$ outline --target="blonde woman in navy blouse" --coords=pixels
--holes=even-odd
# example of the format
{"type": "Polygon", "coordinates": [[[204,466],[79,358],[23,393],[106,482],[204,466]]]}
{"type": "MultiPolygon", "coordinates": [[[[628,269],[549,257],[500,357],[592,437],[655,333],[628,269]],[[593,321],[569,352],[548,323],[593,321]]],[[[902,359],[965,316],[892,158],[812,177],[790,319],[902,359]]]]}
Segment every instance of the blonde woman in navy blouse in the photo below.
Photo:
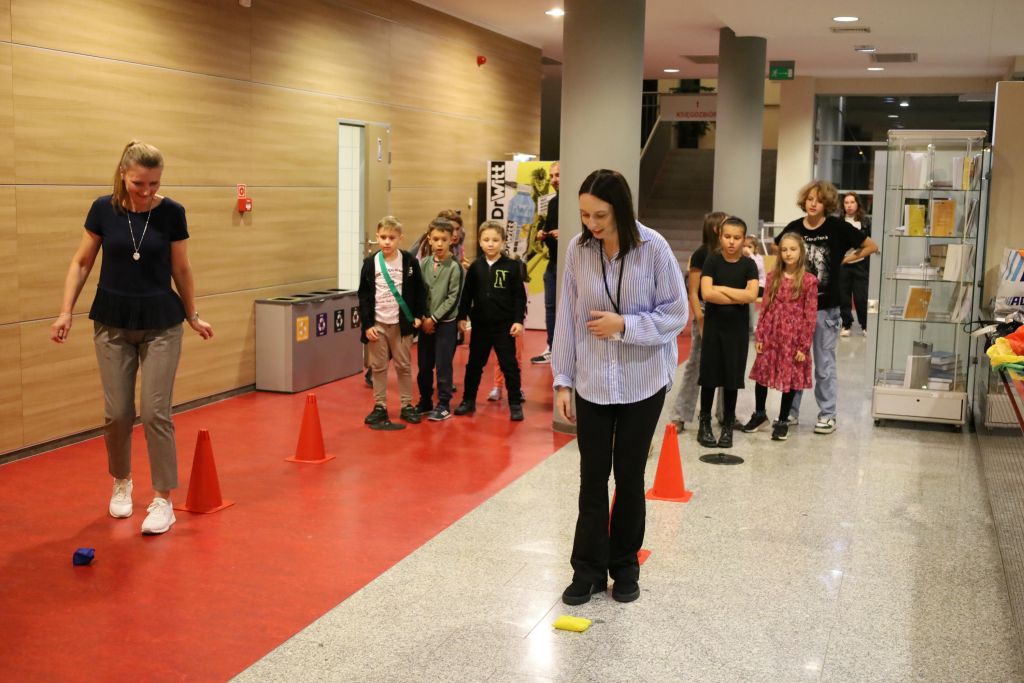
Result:
{"type": "Polygon", "coordinates": [[[170,412],[174,379],[180,353],[183,320],[205,340],[213,336],[212,327],[201,319],[195,306],[193,277],[187,254],[187,227],[184,206],[158,193],[163,169],[163,155],[153,146],[133,140],[125,148],[114,175],[113,193],[94,200],[85,222],[85,230],[66,277],[61,312],[51,327],[51,339],[60,344],[70,337],[73,309],[101,249],[103,254],[98,286],[89,317],[94,321],[93,332],[105,403],[105,435],[109,473],[115,478],[108,510],[111,517],[126,518],[133,514],[131,467],[131,435],[135,418],[135,384],[141,366],[141,412],[155,494],[141,529],[144,534],[164,534],[175,521],[169,492],[178,486],[174,427],[170,412]]]}
{"type": "Polygon", "coordinates": [[[677,366],[677,337],[687,322],[688,306],[679,264],[663,236],[636,222],[630,188],[621,174],[606,169],[591,172],[578,191],[582,232],[570,241],[565,252],[563,283],[558,302],[552,361],[557,411],[564,420],[572,421],[571,389],[575,389],[575,416],[581,461],[579,512],[571,558],[573,581],[563,592],[562,601],[573,606],[587,602],[593,593],[606,591],[609,576],[613,581],[612,598],[625,603],[640,597],[638,553],[643,540],[645,523],[644,472],[650,443],[677,366]],[[616,504],[609,523],[608,477],[615,472],[616,504]]]}

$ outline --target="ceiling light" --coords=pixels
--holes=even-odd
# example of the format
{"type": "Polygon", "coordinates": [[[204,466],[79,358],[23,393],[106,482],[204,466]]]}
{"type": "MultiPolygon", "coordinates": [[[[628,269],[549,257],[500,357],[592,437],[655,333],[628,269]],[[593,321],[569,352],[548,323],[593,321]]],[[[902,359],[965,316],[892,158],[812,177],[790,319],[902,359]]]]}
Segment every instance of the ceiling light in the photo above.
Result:
{"type": "Polygon", "coordinates": [[[904,98],[899,102],[899,106],[905,108],[910,106],[910,103],[908,99],[904,98]]]}
{"type": "Polygon", "coordinates": [[[550,16],[557,17],[562,17],[565,13],[563,9],[559,8],[554,8],[545,12],[545,14],[550,16]]]}
{"type": "Polygon", "coordinates": [[[870,71],[876,72],[885,70],[884,67],[879,67],[875,66],[877,67],[867,67],[867,70],[870,71]]]}
{"type": "Polygon", "coordinates": [[[663,70],[666,73],[679,73],[681,69],[675,68],[667,68],[663,70]]]}
{"type": "Polygon", "coordinates": [[[876,47],[869,45],[858,45],[854,47],[854,51],[861,53],[872,53],[876,52],[876,47]]]}
{"type": "Polygon", "coordinates": [[[859,17],[851,16],[838,16],[831,18],[836,22],[840,22],[844,23],[853,22],[859,21],[859,17]]]}
{"type": "Polygon", "coordinates": [[[888,103],[895,103],[896,99],[893,97],[885,97],[884,99],[883,97],[883,102],[888,103]]]}
{"type": "Polygon", "coordinates": [[[889,117],[887,118],[894,119],[899,118],[899,115],[897,114],[891,114],[887,116],[889,117]]]}

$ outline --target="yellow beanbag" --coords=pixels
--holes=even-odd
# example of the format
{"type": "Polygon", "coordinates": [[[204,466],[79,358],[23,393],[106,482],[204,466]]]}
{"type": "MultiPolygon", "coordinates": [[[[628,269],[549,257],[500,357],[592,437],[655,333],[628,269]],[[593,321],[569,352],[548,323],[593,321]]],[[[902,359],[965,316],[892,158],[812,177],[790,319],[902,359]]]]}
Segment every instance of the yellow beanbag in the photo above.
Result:
{"type": "Polygon", "coordinates": [[[592,621],[586,618],[563,615],[556,619],[553,625],[555,629],[577,632],[583,632],[587,630],[592,623],[592,621]]]}

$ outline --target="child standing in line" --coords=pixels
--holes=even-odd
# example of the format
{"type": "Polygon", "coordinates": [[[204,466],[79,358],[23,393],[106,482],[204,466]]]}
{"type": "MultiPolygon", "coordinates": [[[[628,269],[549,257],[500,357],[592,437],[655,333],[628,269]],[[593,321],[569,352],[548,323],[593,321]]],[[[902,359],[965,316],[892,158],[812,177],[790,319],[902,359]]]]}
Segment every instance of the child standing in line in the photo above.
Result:
{"type": "Polygon", "coordinates": [[[498,221],[485,221],[478,230],[478,242],[483,252],[469,267],[459,313],[459,327],[465,331],[468,317],[472,324],[468,360],[465,374],[463,399],[454,411],[456,415],[469,415],[475,412],[475,403],[483,368],[493,347],[500,367],[505,376],[509,399],[510,417],[513,421],[523,421],[520,370],[515,357],[514,338],[522,334],[525,315],[526,299],[520,265],[502,253],[504,242],[503,226],[498,221]]]}
{"type": "Polygon", "coordinates": [[[670,418],[676,425],[679,431],[683,431],[685,423],[692,421],[696,407],[699,390],[698,382],[704,321],[704,304],[700,289],[700,281],[703,267],[708,255],[718,250],[718,232],[721,222],[729,216],[723,212],[716,211],[705,214],[702,234],[703,238],[702,245],[690,256],[686,283],[690,310],[692,315],[691,326],[691,343],[689,355],[684,365],[681,385],[677,393],[670,418]]]}
{"type": "MultiPolygon", "coordinates": [[[[505,378],[500,366],[496,364],[494,368],[494,378],[492,390],[487,396],[487,400],[493,402],[500,401],[502,397],[502,391],[505,387],[505,378]]],[[[517,365],[522,368],[525,339],[525,335],[522,334],[515,337],[515,357],[517,365]]],[[[525,262],[517,254],[510,257],[520,266],[520,270],[523,281],[524,293],[526,290],[529,279],[525,262]]],[[[521,402],[525,402],[525,392],[520,388],[519,396],[521,402]]],[[[528,301],[528,292],[526,295],[528,301]]]]}
{"type": "Polygon", "coordinates": [[[700,367],[701,405],[698,426],[698,444],[707,447],[731,448],[733,444],[733,431],[735,420],[735,408],[739,389],[743,388],[748,345],[749,304],[755,301],[758,289],[758,276],[756,263],[741,253],[748,228],[742,218],[730,217],[722,222],[719,232],[719,252],[711,255],[705,260],[701,280],[701,292],[705,302],[704,334],[700,367]],[[711,423],[711,413],[716,387],[723,387],[724,419],[720,438],[716,442],[711,423]]]}
{"type": "Polygon", "coordinates": [[[756,410],[742,430],[747,433],[755,432],[768,423],[765,404],[769,387],[783,392],[778,421],[773,429],[772,440],[788,439],[788,415],[797,391],[812,387],[812,374],[811,347],[817,319],[817,278],[806,270],[806,245],[798,233],[790,232],[782,235],[779,244],[779,257],[772,272],[768,275],[761,312],[755,335],[755,350],[757,355],[749,377],[756,381],[755,396],[756,410]]]}
{"type": "Polygon", "coordinates": [[[435,218],[430,224],[427,234],[431,252],[421,260],[420,266],[426,289],[427,309],[421,325],[418,346],[418,371],[417,380],[420,396],[417,412],[432,421],[442,421],[451,417],[450,401],[452,396],[453,380],[452,364],[456,344],[458,308],[463,279],[463,267],[453,258],[450,249],[454,226],[445,218],[435,218]],[[433,400],[435,367],[437,376],[438,404],[434,407],[433,400]]]}
{"type": "Polygon", "coordinates": [[[420,417],[412,403],[412,380],[410,359],[413,331],[420,327],[426,306],[423,280],[418,262],[411,254],[398,248],[402,235],[402,224],[392,216],[386,216],[378,222],[376,234],[380,250],[363,261],[358,292],[362,334],[361,341],[366,342],[372,378],[375,406],[364,422],[372,427],[390,423],[386,403],[387,370],[389,358],[393,359],[398,379],[401,404],[400,419],[415,424],[420,422],[420,417]]]}

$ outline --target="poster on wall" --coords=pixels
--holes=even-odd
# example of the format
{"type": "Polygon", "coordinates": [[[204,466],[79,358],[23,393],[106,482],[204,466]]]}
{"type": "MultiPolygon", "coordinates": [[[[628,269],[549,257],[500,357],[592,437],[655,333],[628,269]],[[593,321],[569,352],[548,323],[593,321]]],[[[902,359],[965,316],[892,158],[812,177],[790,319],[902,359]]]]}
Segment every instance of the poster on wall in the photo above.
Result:
{"type": "Polygon", "coordinates": [[[506,249],[510,255],[517,256],[526,263],[527,273],[528,307],[525,325],[528,329],[545,329],[543,277],[549,261],[547,247],[535,237],[545,225],[549,203],[556,193],[551,181],[551,161],[489,161],[488,165],[486,218],[504,224],[506,249]]]}

